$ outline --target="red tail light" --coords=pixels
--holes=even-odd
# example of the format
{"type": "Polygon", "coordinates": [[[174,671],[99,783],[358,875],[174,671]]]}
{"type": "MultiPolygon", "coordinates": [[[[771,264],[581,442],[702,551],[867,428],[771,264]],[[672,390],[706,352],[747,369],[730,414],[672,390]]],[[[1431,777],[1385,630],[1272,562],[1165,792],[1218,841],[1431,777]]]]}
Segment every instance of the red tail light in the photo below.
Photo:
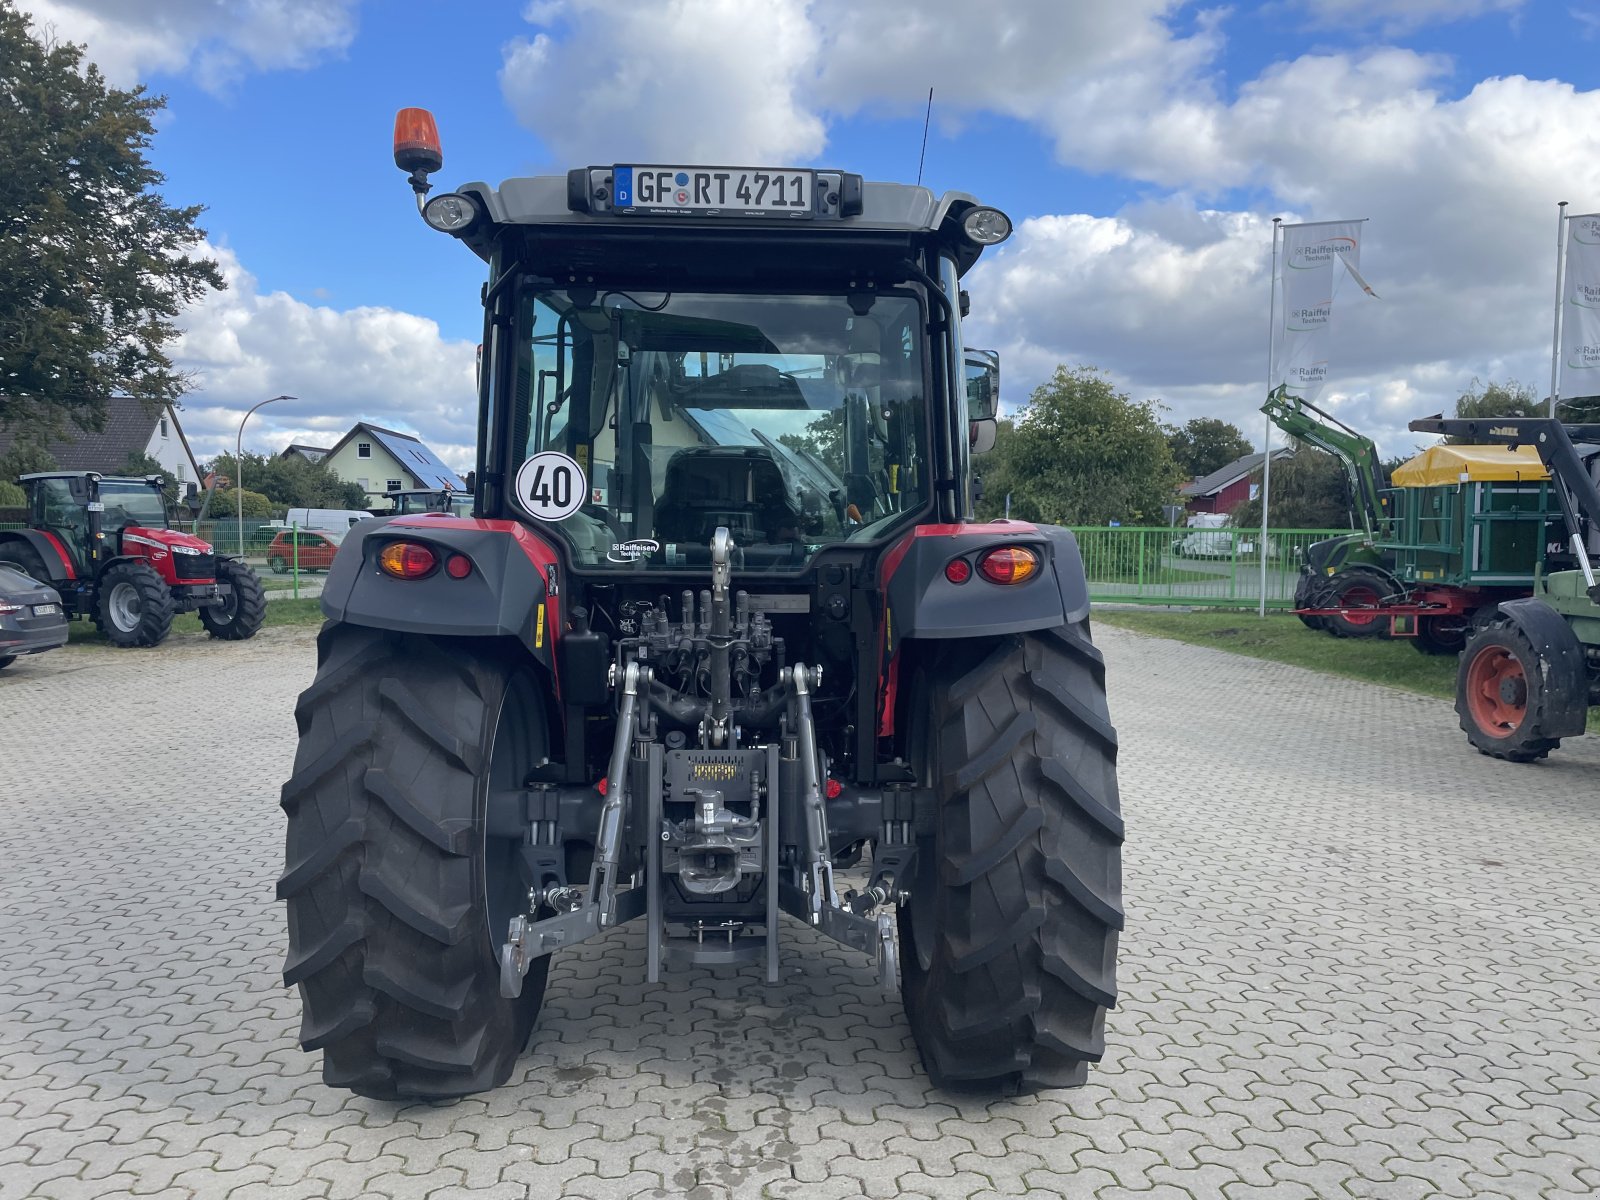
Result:
{"type": "Polygon", "coordinates": [[[460,554],[453,554],[446,560],[446,573],[453,579],[464,579],[472,572],[472,563],[470,559],[460,554]]]}
{"type": "Polygon", "coordinates": [[[395,541],[385,546],[379,554],[379,566],[384,572],[401,579],[416,579],[429,575],[438,567],[438,557],[430,547],[420,543],[404,541],[395,541]]]}
{"type": "Polygon", "coordinates": [[[1040,562],[1037,552],[1029,548],[1020,546],[1004,546],[987,551],[978,558],[978,570],[988,580],[997,584],[1018,584],[1026,581],[1038,573],[1040,562]]]}
{"type": "Polygon", "coordinates": [[[946,566],[944,572],[949,582],[958,584],[966,582],[971,576],[972,572],[970,564],[963,558],[952,559],[946,566]]]}

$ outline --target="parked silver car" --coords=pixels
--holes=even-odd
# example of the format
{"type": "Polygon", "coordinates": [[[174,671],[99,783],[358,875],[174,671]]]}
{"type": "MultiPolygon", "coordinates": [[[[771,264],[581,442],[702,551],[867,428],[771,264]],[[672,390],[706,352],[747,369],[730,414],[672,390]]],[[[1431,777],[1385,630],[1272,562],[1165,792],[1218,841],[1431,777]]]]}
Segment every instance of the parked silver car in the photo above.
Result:
{"type": "Polygon", "coordinates": [[[0,563],[0,669],[8,667],[21,655],[39,653],[62,646],[68,638],[68,626],[59,594],[52,588],[34,579],[7,563],[0,563]]]}

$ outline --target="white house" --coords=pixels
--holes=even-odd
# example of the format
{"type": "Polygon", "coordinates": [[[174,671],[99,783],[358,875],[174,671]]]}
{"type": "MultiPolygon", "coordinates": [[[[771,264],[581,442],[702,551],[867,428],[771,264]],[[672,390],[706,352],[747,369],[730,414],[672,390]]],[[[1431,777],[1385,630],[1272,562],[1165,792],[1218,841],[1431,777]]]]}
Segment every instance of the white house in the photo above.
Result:
{"type": "Polygon", "coordinates": [[[387,507],[387,493],[409,489],[445,489],[466,491],[465,482],[421,441],[414,436],[361,421],[333,446],[322,460],[340,479],[357,484],[368,495],[368,507],[387,507]]]}

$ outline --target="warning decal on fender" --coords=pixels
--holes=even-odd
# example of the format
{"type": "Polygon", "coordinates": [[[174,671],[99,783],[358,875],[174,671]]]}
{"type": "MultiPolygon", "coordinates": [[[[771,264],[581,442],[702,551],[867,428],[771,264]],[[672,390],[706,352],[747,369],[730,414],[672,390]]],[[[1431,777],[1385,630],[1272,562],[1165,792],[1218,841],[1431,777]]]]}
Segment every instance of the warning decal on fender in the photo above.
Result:
{"type": "Polygon", "coordinates": [[[524,508],[536,519],[549,522],[561,521],[579,510],[588,494],[585,472],[573,458],[557,451],[543,451],[529,458],[518,469],[514,485],[516,496],[524,508]]]}

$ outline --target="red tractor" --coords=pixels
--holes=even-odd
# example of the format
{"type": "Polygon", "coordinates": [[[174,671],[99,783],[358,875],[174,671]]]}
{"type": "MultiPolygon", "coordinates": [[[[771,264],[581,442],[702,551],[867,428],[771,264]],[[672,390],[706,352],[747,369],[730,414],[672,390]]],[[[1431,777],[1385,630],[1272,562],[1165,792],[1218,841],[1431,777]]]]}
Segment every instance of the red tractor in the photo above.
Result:
{"type": "MultiPolygon", "coordinates": [[[[782,973],[797,925],[875,963],[883,999],[903,1002],[912,1035],[935,1082],[995,1089],[1079,1085],[1103,1053],[1122,912],[1116,750],[1078,543],[1064,527],[974,520],[971,453],[993,443],[997,364],[964,352],[962,274],[1011,232],[1008,218],[968,195],[869,181],[839,170],[611,165],[433,196],[422,216],[489,266],[472,517],[429,512],[363,521],[345,535],[323,589],[318,673],[298,703],[299,752],[285,788],[286,982],[301,989],[301,1045],[321,1053],[327,1083],[379,1098],[446,1098],[489,1089],[510,1077],[540,1010],[551,955],[639,920],[649,984],[682,967],[748,971],[752,1004],[782,973]]],[[[396,156],[421,196],[441,158],[431,116],[408,110],[397,124],[396,156]]]]}
{"type": "Polygon", "coordinates": [[[115,477],[89,472],[53,472],[24,475],[18,481],[28,494],[29,529],[0,532],[0,562],[7,562],[59,591],[68,617],[91,617],[113,644],[124,647],[151,647],[165,640],[175,613],[195,611],[212,637],[239,641],[255,635],[265,616],[265,594],[253,569],[241,559],[216,555],[210,543],[168,527],[160,476],[115,477]]]}

